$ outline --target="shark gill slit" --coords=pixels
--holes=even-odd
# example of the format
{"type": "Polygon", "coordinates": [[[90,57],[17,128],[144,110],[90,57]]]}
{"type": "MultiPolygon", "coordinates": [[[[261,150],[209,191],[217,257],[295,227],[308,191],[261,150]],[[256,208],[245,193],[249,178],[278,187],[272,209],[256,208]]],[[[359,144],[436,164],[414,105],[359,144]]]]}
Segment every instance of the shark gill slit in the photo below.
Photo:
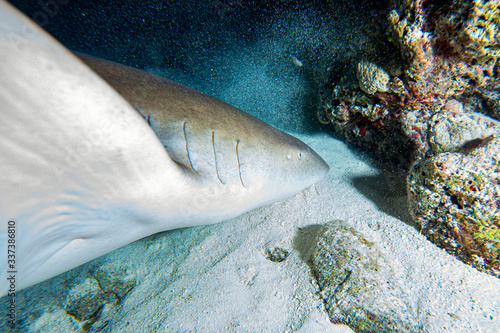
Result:
{"type": "Polygon", "coordinates": [[[238,165],[238,169],[239,177],[241,183],[244,188],[246,188],[242,179],[241,170],[241,166],[239,156],[239,151],[238,149],[240,140],[236,140],[236,146],[235,148],[237,161],[238,165]]]}
{"type": "Polygon", "coordinates": [[[215,133],[216,132],[212,131],[212,144],[214,156],[215,168],[216,173],[217,177],[221,184],[225,185],[223,181],[221,179],[219,175],[218,168],[217,157],[215,145],[215,133]]]}
{"type": "Polygon", "coordinates": [[[185,146],[187,157],[190,163],[191,168],[197,173],[198,173],[196,169],[194,168],[190,155],[188,145],[188,139],[187,141],[186,127],[187,121],[184,117],[183,128],[183,133],[185,141],[185,146]]]}
{"type": "Polygon", "coordinates": [[[216,175],[222,185],[226,185],[220,178],[219,174],[219,170],[217,162],[217,152],[215,149],[215,131],[212,131],[212,147],[214,151],[215,172],[216,175]]]}

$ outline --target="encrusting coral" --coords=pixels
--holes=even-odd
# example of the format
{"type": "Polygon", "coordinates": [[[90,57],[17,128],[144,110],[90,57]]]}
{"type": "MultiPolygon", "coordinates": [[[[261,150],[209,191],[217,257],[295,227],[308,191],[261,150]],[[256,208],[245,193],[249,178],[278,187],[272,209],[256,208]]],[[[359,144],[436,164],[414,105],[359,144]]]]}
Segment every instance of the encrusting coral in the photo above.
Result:
{"type": "Polygon", "coordinates": [[[480,270],[500,278],[500,130],[497,133],[483,139],[476,140],[473,146],[464,146],[459,151],[441,153],[434,156],[417,161],[413,166],[408,177],[408,188],[411,213],[422,228],[422,233],[426,235],[430,240],[458,258],[480,270]]]}
{"type": "Polygon", "coordinates": [[[485,272],[498,276],[498,245],[498,205],[498,180],[485,169],[497,170],[498,164],[498,130],[494,119],[500,119],[500,0],[433,1],[415,0],[397,0],[384,10],[388,21],[379,23],[378,38],[386,42],[386,53],[363,54],[353,60],[357,73],[346,74],[354,78],[327,82],[321,93],[322,106],[318,115],[321,122],[329,125],[349,143],[370,152],[377,158],[397,164],[406,169],[413,165],[408,180],[408,194],[413,215],[429,239],[464,261],[485,272]],[[457,173],[464,162],[472,172],[457,173]],[[484,164],[481,158],[491,162],[491,167],[484,164]],[[435,163],[445,165],[440,170],[435,163]]]}
{"type": "Polygon", "coordinates": [[[360,61],[357,66],[357,76],[359,85],[362,90],[368,94],[373,94],[377,92],[387,92],[388,88],[387,86],[389,82],[390,78],[389,74],[383,69],[375,64],[365,61],[360,61]]]}

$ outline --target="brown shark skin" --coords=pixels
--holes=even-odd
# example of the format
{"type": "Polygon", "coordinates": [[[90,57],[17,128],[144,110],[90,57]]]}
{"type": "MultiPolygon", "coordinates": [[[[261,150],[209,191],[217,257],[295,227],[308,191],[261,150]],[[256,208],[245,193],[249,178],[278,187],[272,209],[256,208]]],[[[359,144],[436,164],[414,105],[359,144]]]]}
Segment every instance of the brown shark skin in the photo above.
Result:
{"type": "MultiPolygon", "coordinates": [[[[240,181],[243,186],[253,172],[245,167],[251,164],[245,162],[245,150],[265,146],[268,154],[274,151],[277,160],[290,158],[282,154],[298,154],[309,155],[311,160],[319,165],[311,165],[311,171],[319,167],[326,171],[330,168],[315,152],[300,140],[279,130],[255,117],[220,100],[168,79],[140,70],[102,59],[80,53],[75,54],[102,78],[143,115],[166,148],[171,158],[182,166],[187,171],[195,171],[198,175],[219,181],[225,184],[234,181],[240,181]],[[214,149],[217,153],[217,165],[214,165],[214,149]],[[289,146],[297,147],[295,152],[289,152],[289,146]],[[235,156],[238,143],[239,157],[235,156]],[[238,172],[238,164],[241,172],[241,180],[238,172]]],[[[251,166],[255,168],[257,154],[253,154],[251,166]]],[[[271,169],[263,163],[262,169],[271,169]]],[[[292,175],[294,170],[287,170],[292,175]]]]}

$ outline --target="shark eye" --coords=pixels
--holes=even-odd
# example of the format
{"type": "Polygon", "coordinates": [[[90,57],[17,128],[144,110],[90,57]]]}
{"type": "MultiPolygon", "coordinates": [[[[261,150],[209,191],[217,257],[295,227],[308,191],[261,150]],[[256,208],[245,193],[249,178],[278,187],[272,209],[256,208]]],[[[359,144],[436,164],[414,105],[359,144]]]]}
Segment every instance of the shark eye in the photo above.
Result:
{"type": "Polygon", "coordinates": [[[302,157],[302,152],[299,151],[298,154],[298,159],[300,160],[302,157]]]}

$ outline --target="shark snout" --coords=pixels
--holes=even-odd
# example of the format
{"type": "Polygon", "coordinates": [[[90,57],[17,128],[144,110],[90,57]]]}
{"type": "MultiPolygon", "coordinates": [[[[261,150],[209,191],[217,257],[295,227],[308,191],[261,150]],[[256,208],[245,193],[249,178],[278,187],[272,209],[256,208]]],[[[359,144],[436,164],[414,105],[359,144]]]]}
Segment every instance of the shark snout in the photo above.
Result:
{"type": "Polygon", "coordinates": [[[327,162],[311,147],[296,137],[290,135],[287,139],[292,151],[298,152],[297,153],[296,159],[291,161],[294,166],[296,180],[305,188],[321,180],[329,172],[330,168],[327,162]]]}
{"type": "Polygon", "coordinates": [[[310,175],[312,184],[317,182],[324,178],[328,172],[329,172],[330,168],[327,162],[315,151],[312,148],[308,147],[307,157],[310,160],[306,163],[308,164],[307,171],[310,175]]]}

